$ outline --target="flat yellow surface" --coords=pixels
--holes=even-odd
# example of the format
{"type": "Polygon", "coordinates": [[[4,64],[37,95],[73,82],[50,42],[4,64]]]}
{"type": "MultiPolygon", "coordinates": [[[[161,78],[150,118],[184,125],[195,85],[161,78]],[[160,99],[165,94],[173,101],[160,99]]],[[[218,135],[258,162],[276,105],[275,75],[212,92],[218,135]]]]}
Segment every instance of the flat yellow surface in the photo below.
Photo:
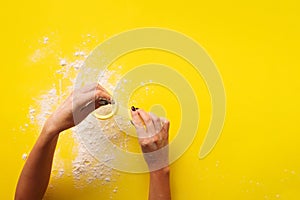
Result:
{"type": "MultiPolygon", "coordinates": [[[[160,27],[172,29],[183,33],[193,38],[206,49],[218,67],[226,88],[227,108],[225,125],[220,139],[212,152],[203,161],[198,158],[199,149],[208,127],[210,111],[209,96],[203,81],[187,72],[186,76],[193,83],[199,82],[199,87],[195,87],[201,111],[202,125],[194,142],[181,158],[171,165],[171,183],[173,199],[183,200],[188,199],[217,200],[289,199],[300,199],[300,161],[299,157],[300,135],[299,121],[300,109],[300,63],[299,59],[300,11],[299,2],[295,0],[277,1],[158,1],[93,1],[89,0],[83,1],[33,0],[31,1],[6,1],[1,3],[0,13],[1,27],[1,65],[0,69],[1,81],[0,87],[1,95],[0,140],[1,159],[0,170],[0,199],[12,199],[18,177],[24,163],[21,154],[29,152],[38,134],[39,126],[29,123],[28,115],[30,106],[35,104],[34,100],[59,82],[60,76],[54,74],[61,68],[59,59],[63,57],[71,59],[77,49],[89,52],[105,39],[120,32],[140,27],[160,27]],[[44,46],[43,39],[46,35],[50,40],[44,46]]],[[[48,199],[147,199],[148,174],[129,174],[113,171],[114,177],[110,183],[96,185],[85,183],[79,188],[74,186],[73,177],[64,175],[51,181],[52,188],[48,192],[48,199]]],[[[152,61],[164,63],[177,69],[186,63],[171,55],[160,52],[145,51],[135,53],[116,61],[116,65],[133,66],[152,61]]],[[[60,139],[55,161],[63,161],[65,174],[71,173],[73,156],[72,151],[74,144],[71,134],[65,133],[60,139]]],[[[168,116],[172,122],[171,138],[178,126],[176,116],[168,116]]],[[[72,83],[65,81],[61,89],[65,89],[72,83]]],[[[144,93],[141,88],[137,93],[144,93]]]]}

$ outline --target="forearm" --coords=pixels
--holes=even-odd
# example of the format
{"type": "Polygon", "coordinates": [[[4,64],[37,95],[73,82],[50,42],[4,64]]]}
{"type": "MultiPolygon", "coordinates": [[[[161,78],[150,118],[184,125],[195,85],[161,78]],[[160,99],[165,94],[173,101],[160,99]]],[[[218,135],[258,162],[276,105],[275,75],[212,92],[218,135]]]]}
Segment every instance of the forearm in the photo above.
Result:
{"type": "Polygon", "coordinates": [[[16,191],[15,198],[17,200],[23,199],[28,200],[37,200],[42,199],[47,188],[49,181],[52,165],[54,153],[59,135],[60,132],[73,127],[80,122],[93,111],[102,105],[101,102],[104,98],[109,103],[111,103],[111,96],[102,86],[96,83],[75,90],[71,94],[58,108],[48,119],[25,164],[19,179],[16,191]],[[74,120],[74,116],[76,116],[76,121],[74,120]],[[95,103],[88,103],[93,102],[95,103]]]}
{"type": "Polygon", "coordinates": [[[150,172],[150,181],[149,196],[149,200],[169,200],[171,199],[170,186],[170,172],[169,167],[166,167],[162,169],[156,171],[150,172]]]}
{"type": "Polygon", "coordinates": [[[25,164],[19,179],[16,191],[15,198],[17,200],[24,199],[37,200],[42,199],[47,188],[49,181],[52,166],[53,158],[59,134],[53,130],[50,129],[48,125],[45,125],[25,164]]]}

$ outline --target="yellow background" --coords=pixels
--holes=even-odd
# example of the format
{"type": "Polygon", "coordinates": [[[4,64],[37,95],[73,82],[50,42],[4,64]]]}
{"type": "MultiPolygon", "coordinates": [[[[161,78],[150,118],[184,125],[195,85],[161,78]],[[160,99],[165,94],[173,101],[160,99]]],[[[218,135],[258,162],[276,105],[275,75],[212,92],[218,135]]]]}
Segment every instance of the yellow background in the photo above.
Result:
{"type": "MultiPolygon", "coordinates": [[[[171,183],[173,199],[250,199],[300,199],[300,166],[299,151],[300,142],[299,113],[300,92],[299,38],[300,32],[299,23],[300,17],[299,2],[295,0],[280,1],[156,1],[76,1],[40,1],[31,1],[9,1],[1,2],[0,14],[1,26],[1,80],[0,89],[1,93],[0,144],[1,155],[0,176],[0,199],[12,199],[19,174],[24,162],[21,157],[24,152],[29,152],[38,134],[38,128],[32,125],[23,132],[20,127],[28,122],[28,107],[34,103],[33,99],[52,87],[59,77],[52,76],[59,67],[59,57],[71,57],[77,44],[81,44],[83,35],[90,34],[97,38],[80,48],[89,51],[102,41],[115,34],[135,28],[149,26],[162,27],[176,30],[190,36],[205,48],[216,64],[223,78],[227,100],[227,111],[225,125],[221,137],[213,151],[203,160],[198,159],[199,148],[205,134],[209,117],[204,117],[204,124],[192,145],[184,155],[171,166],[171,183]],[[44,57],[37,62],[32,62],[31,58],[36,49],[41,49],[43,36],[48,36],[52,51],[44,51],[44,57]]],[[[120,173],[114,182],[104,185],[102,189],[88,185],[80,189],[73,188],[72,177],[63,177],[53,182],[53,189],[48,199],[147,199],[148,175],[141,175],[120,173]],[[115,193],[110,192],[116,185],[119,190],[115,193]]],[[[66,165],[66,170],[70,169],[72,159],[66,155],[73,145],[68,134],[64,134],[59,142],[60,154],[66,165]]],[[[209,116],[209,105],[205,91],[205,86],[198,88],[198,97],[204,96],[203,104],[199,107],[209,116]]],[[[177,66],[179,62],[168,59],[168,55],[160,55],[161,60],[177,66]]],[[[139,56],[137,60],[141,63],[150,57],[139,56]]]]}

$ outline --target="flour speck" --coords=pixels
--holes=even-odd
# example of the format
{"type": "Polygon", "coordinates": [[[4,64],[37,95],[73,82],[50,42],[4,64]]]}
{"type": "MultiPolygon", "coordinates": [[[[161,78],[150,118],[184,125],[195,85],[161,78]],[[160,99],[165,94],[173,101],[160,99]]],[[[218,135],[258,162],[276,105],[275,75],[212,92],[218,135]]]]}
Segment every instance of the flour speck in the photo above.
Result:
{"type": "Polygon", "coordinates": [[[46,44],[48,43],[49,39],[48,37],[44,37],[43,39],[43,43],[46,44]]]}
{"type": "Polygon", "coordinates": [[[67,61],[64,59],[60,59],[60,65],[62,66],[66,66],[67,65],[67,61]]]}
{"type": "Polygon", "coordinates": [[[25,153],[22,155],[22,159],[25,160],[26,160],[28,155],[25,153]]]}

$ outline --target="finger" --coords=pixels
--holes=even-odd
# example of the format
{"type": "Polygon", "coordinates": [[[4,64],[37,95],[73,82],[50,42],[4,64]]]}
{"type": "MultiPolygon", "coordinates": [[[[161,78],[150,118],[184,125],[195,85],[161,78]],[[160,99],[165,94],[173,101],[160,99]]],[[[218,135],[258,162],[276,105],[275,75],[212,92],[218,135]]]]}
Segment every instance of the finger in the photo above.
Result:
{"type": "Polygon", "coordinates": [[[167,122],[169,121],[167,119],[163,117],[159,117],[162,124],[166,123],[167,122]]]}
{"type": "Polygon", "coordinates": [[[134,125],[134,126],[138,126],[143,127],[144,125],[144,124],[137,111],[131,111],[132,121],[134,125]]]}
{"type": "Polygon", "coordinates": [[[137,134],[139,138],[143,138],[147,136],[144,126],[143,122],[139,115],[138,115],[137,111],[131,111],[132,121],[132,122],[136,129],[137,134]]]}
{"type": "Polygon", "coordinates": [[[91,112],[103,105],[108,105],[106,104],[111,103],[111,99],[110,95],[103,91],[98,90],[94,90],[87,93],[83,93],[79,94],[78,95],[77,97],[75,93],[75,97],[79,103],[78,103],[80,107],[80,110],[85,110],[85,112],[91,112]]]}
{"type": "Polygon", "coordinates": [[[95,94],[95,100],[99,100],[104,99],[108,101],[110,104],[112,99],[110,94],[103,88],[97,87],[94,92],[95,94]]]}
{"type": "Polygon", "coordinates": [[[155,129],[156,132],[154,133],[159,133],[161,131],[162,125],[162,124],[159,117],[158,117],[154,114],[150,112],[149,113],[150,117],[151,116],[155,129]]]}
{"type": "Polygon", "coordinates": [[[103,91],[108,94],[111,94],[107,91],[109,90],[107,90],[102,86],[98,83],[96,87],[97,89],[103,91]]]}
{"type": "Polygon", "coordinates": [[[170,122],[168,120],[164,119],[166,121],[163,122],[162,131],[161,131],[163,139],[166,140],[168,140],[169,136],[169,132],[170,122]]]}
{"type": "Polygon", "coordinates": [[[73,94],[73,103],[72,101],[73,107],[73,117],[77,118],[78,119],[83,119],[87,116],[93,111],[95,110],[95,104],[94,100],[89,100],[94,98],[94,96],[93,92],[92,92],[85,94],[84,93],[78,94],[77,95],[78,91],[74,93],[73,94]]]}
{"type": "Polygon", "coordinates": [[[104,88],[98,83],[91,83],[93,84],[89,84],[81,88],[77,89],[75,89],[74,94],[73,96],[77,99],[78,99],[77,103],[81,104],[85,104],[89,103],[93,101],[97,104],[97,100],[103,100],[101,99],[107,100],[110,104],[112,100],[111,96],[108,91],[104,88]]]}
{"type": "Polygon", "coordinates": [[[73,103],[73,107],[79,109],[83,109],[88,106],[93,105],[95,107],[95,96],[93,91],[92,91],[88,93],[83,93],[77,90],[75,92],[74,90],[72,97],[73,103]]]}
{"type": "Polygon", "coordinates": [[[95,101],[95,97],[93,96],[95,96],[93,91],[90,92],[85,94],[81,94],[80,96],[76,97],[80,102],[79,105],[80,103],[79,107],[80,105],[80,111],[84,112],[88,114],[93,111],[99,107],[95,101]]]}
{"type": "Polygon", "coordinates": [[[80,92],[85,93],[89,93],[93,91],[96,93],[101,92],[102,92],[103,96],[103,98],[108,99],[106,100],[110,100],[111,98],[111,96],[107,90],[98,83],[91,83],[93,84],[89,84],[80,89],[80,92]]]}
{"type": "Polygon", "coordinates": [[[137,111],[139,115],[142,119],[146,127],[146,132],[148,136],[149,137],[153,136],[156,133],[154,124],[151,117],[148,113],[141,109],[137,110],[137,111]]]}

